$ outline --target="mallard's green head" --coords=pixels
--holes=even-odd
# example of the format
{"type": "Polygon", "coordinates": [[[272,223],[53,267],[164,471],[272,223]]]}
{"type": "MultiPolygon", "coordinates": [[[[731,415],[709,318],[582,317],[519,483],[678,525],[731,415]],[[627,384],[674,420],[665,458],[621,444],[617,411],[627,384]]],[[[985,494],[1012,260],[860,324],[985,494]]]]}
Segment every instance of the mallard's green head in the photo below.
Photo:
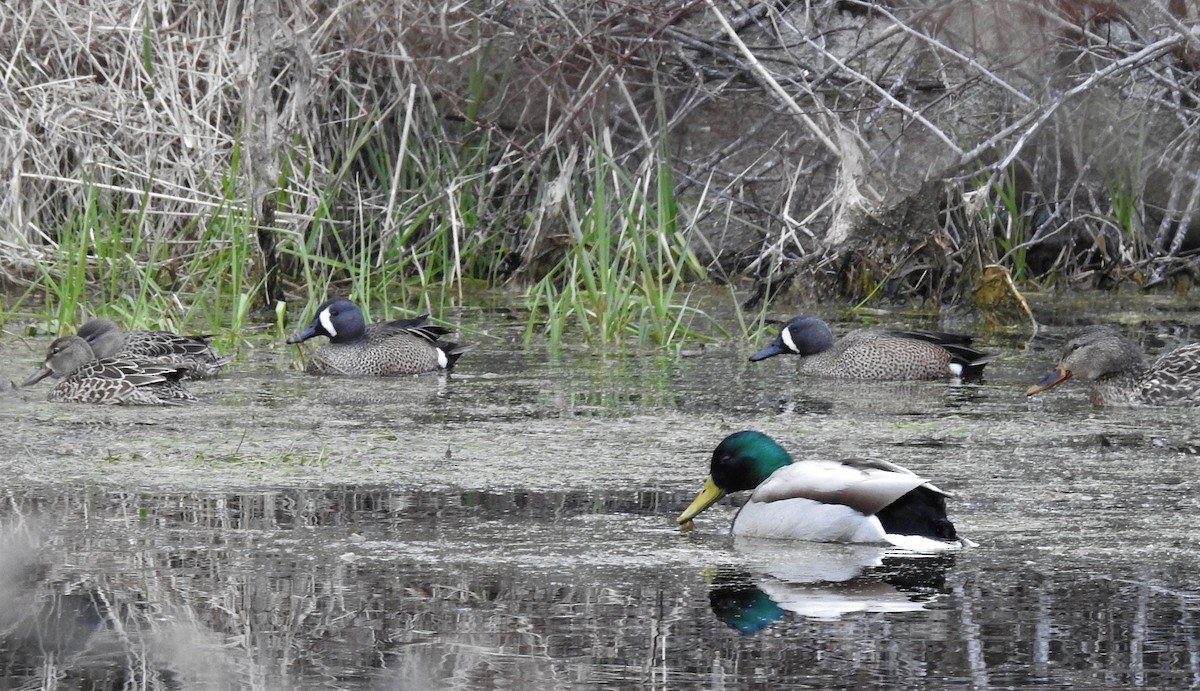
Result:
{"type": "Polygon", "coordinates": [[[792,463],[792,458],[781,446],[768,436],[759,432],[747,430],[735,433],[725,438],[714,451],[710,464],[710,473],[704,488],[677,520],[682,526],[728,493],[753,489],[763,482],[780,468],[792,463]]]}
{"type": "Polygon", "coordinates": [[[770,437],[760,432],[747,430],[732,434],[725,438],[714,451],[710,464],[710,475],[716,485],[727,493],[753,489],[763,482],[778,469],[792,463],[792,458],[781,446],[770,437]]]}

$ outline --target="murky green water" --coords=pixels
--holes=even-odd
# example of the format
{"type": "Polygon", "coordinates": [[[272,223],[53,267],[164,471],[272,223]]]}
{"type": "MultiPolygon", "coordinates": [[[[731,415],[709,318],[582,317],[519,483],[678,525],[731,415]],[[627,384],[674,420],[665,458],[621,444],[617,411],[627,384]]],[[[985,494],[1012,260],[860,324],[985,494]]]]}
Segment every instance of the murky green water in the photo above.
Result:
{"type": "MultiPolygon", "coordinates": [[[[1022,390],[1053,363],[1055,342],[991,336],[984,344],[1005,354],[980,385],[846,383],[797,378],[793,360],[744,361],[753,346],[710,348],[688,357],[526,352],[515,344],[520,327],[490,326],[455,375],[380,382],[313,378],[287,370],[291,351],[262,349],[245,355],[224,379],[191,387],[208,403],[181,411],[51,404],[42,388],[3,393],[0,571],[0,688],[531,689],[572,688],[1185,688],[1200,685],[1200,559],[1196,555],[1198,414],[1190,410],[1093,410],[1074,381],[1031,403],[1022,390]],[[914,557],[869,547],[735,541],[727,534],[733,506],[715,506],[684,536],[672,521],[699,488],[713,445],[741,427],[776,435],[795,455],[872,456],[900,462],[952,491],[951,518],[980,547],[947,557],[914,557]]],[[[0,341],[0,380],[20,379],[36,365],[47,341],[0,341]]],[[[1148,329],[1187,341],[1194,327],[1148,329]]],[[[467,313],[463,321],[481,330],[494,316],[467,313]]]]}

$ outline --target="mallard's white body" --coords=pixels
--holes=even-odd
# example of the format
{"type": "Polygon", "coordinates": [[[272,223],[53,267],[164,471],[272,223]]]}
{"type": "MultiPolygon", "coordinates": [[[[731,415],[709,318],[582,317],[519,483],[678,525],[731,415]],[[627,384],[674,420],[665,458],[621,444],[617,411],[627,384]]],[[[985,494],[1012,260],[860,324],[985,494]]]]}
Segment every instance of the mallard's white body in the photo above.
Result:
{"type": "Polygon", "coordinates": [[[811,460],[795,462],[779,469],[755,489],[733,521],[732,532],[736,536],[833,542],[887,544],[919,551],[936,551],[961,548],[962,540],[946,541],[921,536],[888,534],[875,514],[912,490],[923,485],[941,494],[946,494],[921,477],[902,467],[885,461],[838,460],[811,460]]]}
{"type": "Polygon", "coordinates": [[[751,499],[738,513],[733,523],[732,532],[735,536],[784,539],[802,539],[820,542],[883,543],[888,541],[881,524],[877,518],[863,514],[847,506],[823,503],[803,498],[795,498],[771,502],[758,502],[751,499]]]}

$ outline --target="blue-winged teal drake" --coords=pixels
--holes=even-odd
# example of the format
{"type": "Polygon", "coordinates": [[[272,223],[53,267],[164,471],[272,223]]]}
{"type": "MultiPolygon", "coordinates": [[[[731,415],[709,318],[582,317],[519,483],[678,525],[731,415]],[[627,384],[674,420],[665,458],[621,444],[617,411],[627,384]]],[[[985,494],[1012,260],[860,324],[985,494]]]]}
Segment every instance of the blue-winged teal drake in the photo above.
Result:
{"type": "Polygon", "coordinates": [[[984,366],[996,358],[971,347],[974,337],[965,335],[881,327],[853,330],[836,343],[827,324],[815,316],[799,316],[786,323],[775,340],[749,358],[753,363],[782,353],[801,355],[800,372],[809,375],[844,378],[884,380],[916,380],[976,377],[982,374],[984,366]]]}
{"type": "Polygon", "coordinates": [[[51,375],[60,380],[51,391],[50,400],[87,403],[160,405],[195,400],[193,396],[182,387],[180,380],[184,375],[184,367],[163,363],[145,362],[123,357],[96,359],[87,341],[78,336],[62,336],[50,344],[44,365],[24,382],[22,386],[29,386],[51,375]]]}
{"type": "Polygon", "coordinates": [[[451,332],[449,328],[428,324],[427,315],[366,325],[362,312],[356,304],[344,298],[335,298],[327,301],[318,307],[316,315],[305,329],[286,340],[291,345],[318,336],[325,336],[330,340],[312,354],[306,369],[309,373],[360,376],[385,376],[406,375],[449,370],[466,349],[455,343],[439,341],[440,337],[451,332]]]}
{"type": "Polygon", "coordinates": [[[80,326],[76,334],[86,340],[97,358],[122,357],[140,361],[179,365],[185,367],[185,379],[203,379],[215,377],[230,360],[217,354],[212,348],[210,335],[182,335],[162,330],[140,330],[122,331],[114,322],[104,319],[93,319],[80,326]]]}
{"type": "Polygon", "coordinates": [[[1082,377],[1092,382],[1090,398],[1093,405],[1200,406],[1200,343],[1186,344],[1162,355],[1152,364],[1147,366],[1139,347],[1113,327],[1105,325],[1094,325],[1079,330],[1067,341],[1056,369],[1026,391],[1028,397],[1043,392],[1074,376],[1082,377]]]}
{"type": "Polygon", "coordinates": [[[946,516],[945,492],[901,466],[884,461],[860,460],[795,460],[769,436],[753,431],[743,431],[727,436],[713,452],[705,487],[676,521],[685,528],[698,514],[729,493],[752,490],[751,496],[735,516],[731,531],[738,536],[836,542],[891,544],[908,550],[933,551],[956,549],[973,543],[958,537],[954,525],[946,516]]]}

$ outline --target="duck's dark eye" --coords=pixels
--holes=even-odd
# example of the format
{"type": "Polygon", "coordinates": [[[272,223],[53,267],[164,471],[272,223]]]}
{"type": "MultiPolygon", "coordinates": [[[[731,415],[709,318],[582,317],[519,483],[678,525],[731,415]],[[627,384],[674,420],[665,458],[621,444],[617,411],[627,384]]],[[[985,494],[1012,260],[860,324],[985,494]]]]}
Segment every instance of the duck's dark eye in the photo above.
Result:
{"type": "Polygon", "coordinates": [[[727,452],[717,456],[715,460],[715,465],[722,466],[729,466],[734,464],[735,460],[735,455],[727,452]]]}

